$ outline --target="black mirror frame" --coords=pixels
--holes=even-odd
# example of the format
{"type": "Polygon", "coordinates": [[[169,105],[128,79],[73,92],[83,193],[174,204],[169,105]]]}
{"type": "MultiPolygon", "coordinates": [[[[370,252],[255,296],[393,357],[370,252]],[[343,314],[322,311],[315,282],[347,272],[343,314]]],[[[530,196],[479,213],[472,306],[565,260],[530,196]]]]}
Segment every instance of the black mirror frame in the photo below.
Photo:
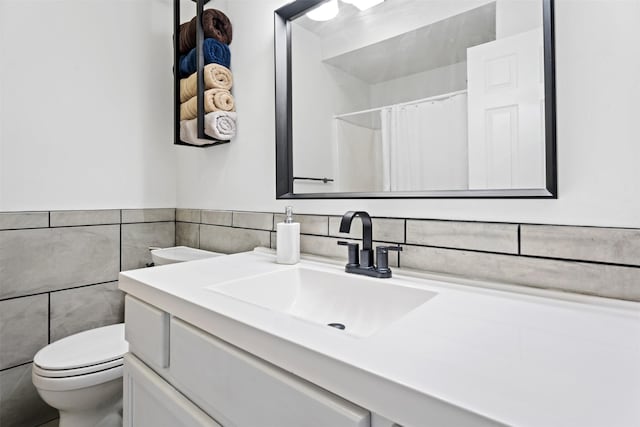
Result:
{"type": "Polygon", "coordinates": [[[328,0],[297,0],[276,10],[274,14],[275,64],[275,89],[276,159],[276,199],[371,199],[444,198],[512,198],[516,199],[539,198],[557,199],[556,103],[554,23],[554,0],[543,0],[544,67],[545,75],[545,143],[546,167],[546,189],[466,190],[405,192],[394,192],[384,193],[380,192],[320,193],[294,193],[292,119],[291,50],[291,21],[305,13],[310,9],[328,0]]]}

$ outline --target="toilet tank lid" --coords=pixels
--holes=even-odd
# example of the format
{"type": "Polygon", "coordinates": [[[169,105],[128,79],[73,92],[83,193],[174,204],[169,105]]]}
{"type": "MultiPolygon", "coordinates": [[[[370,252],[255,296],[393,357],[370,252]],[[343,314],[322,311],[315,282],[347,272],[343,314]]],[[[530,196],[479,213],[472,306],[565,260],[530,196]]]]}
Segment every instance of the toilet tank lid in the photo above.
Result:
{"type": "Polygon", "coordinates": [[[128,345],[124,337],[124,324],[117,324],[108,326],[97,328],[71,335],[44,347],[34,356],[34,363],[43,369],[58,370],[74,369],[107,362],[122,357],[128,350],[128,345]]]}

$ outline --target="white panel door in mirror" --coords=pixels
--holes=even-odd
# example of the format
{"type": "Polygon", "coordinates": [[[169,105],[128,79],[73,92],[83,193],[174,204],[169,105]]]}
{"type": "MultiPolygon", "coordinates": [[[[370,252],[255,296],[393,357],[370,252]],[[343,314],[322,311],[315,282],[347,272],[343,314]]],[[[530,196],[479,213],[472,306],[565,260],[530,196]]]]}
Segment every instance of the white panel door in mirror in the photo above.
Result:
{"type": "Polygon", "coordinates": [[[469,121],[469,189],[515,189],[542,188],[545,184],[544,96],[544,80],[540,71],[542,67],[542,29],[537,29],[469,48],[467,53],[469,121]]]}

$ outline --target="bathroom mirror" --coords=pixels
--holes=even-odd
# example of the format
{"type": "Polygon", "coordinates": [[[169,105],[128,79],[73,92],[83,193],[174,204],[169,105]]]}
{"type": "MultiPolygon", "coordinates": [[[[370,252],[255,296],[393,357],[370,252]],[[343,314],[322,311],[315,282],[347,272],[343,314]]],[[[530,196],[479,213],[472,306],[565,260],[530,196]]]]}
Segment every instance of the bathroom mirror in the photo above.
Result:
{"type": "Polygon", "coordinates": [[[298,0],[279,8],[275,14],[277,198],[504,198],[557,197],[556,172],[553,24],[553,0],[298,0]]]}

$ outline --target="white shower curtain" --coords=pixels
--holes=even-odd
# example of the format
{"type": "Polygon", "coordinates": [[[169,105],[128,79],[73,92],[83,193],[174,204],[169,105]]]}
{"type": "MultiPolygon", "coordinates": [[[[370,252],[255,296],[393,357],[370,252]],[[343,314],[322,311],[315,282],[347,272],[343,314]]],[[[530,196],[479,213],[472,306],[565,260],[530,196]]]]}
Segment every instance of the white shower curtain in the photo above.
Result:
{"type": "Polygon", "coordinates": [[[443,99],[386,108],[381,111],[383,156],[387,160],[384,170],[384,188],[388,191],[451,190],[468,188],[467,106],[467,94],[459,94],[443,99]]]}

